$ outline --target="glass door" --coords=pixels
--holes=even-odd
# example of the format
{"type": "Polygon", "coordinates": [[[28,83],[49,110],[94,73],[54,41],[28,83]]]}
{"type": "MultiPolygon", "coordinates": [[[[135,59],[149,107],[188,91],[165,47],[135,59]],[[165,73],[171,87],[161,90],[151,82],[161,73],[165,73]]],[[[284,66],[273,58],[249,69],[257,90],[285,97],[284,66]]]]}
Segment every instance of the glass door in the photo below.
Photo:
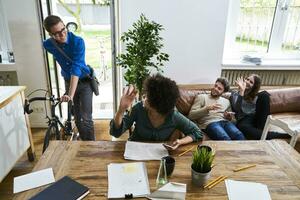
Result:
{"type": "MultiPolygon", "coordinates": [[[[61,17],[69,31],[71,31],[75,34],[83,38],[85,42],[86,52],[86,63],[92,66],[95,70],[100,82],[100,96],[94,96],[93,103],[93,119],[111,119],[113,116],[113,80],[112,61],[111,16],[110,1],[95,1],[95,5],[92,1],[82,0],[78,1],[70,0],[66,0],[63,2],[56,0],[39,0],[41,5],[42,20],[50,14],[57,15],[61,17]]],[[[60,68],[53,58],[52,55],[47,53],[46,55],[48,66],[49,77],[51,90],[52,93],[59,96],[63,94],[65,90],[63,78],[60,74],[60,68]]],[[[49,36],[44,32],[44,40],[49,36]]]]}

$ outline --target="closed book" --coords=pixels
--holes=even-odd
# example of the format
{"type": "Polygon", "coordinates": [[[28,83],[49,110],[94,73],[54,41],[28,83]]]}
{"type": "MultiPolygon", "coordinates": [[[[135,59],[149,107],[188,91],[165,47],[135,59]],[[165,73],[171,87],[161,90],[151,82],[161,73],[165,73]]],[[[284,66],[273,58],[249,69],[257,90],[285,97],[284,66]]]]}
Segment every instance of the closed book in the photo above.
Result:
{"type": "Polygon", "coordinates": [[[84,198],[89,192],[89,188],[79,183],[67,176],[64,176],[64,177],[54,183],[50,186],[46,188],[39,193],[32,197],[30,200],[79,200],[84,198]]]}

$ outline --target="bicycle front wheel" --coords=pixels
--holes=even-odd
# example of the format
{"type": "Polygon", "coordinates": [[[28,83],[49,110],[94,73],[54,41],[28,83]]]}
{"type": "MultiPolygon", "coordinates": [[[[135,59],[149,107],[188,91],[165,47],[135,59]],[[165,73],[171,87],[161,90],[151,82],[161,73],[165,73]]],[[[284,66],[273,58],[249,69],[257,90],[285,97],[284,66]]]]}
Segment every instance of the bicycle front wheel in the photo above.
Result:
{"type": "Polygon", "coordinates": [[[57,134],[58,130],[59,129],[55,126],[51,125],[47,130],[45,135],[43,147],[43,154],[44,152],[47,148],[49,144],[50,140],[54,139],[57,134]]]}

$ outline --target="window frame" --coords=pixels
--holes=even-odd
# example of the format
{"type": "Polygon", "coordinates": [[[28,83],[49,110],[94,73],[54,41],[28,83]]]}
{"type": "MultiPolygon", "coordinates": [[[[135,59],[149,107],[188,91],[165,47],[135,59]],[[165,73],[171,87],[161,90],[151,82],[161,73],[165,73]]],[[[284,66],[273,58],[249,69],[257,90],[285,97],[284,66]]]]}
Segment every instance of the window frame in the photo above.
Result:
{"type": "Polygon", "coordinates": [[[0,64],[8,64],[9,62],[8,63],[9,57],[8,59],[8,54],[9,50],[11,52],[13,51],[11,39],[8,23],[4,7],[2,1],[0,1],[0,52],[2,60],[2,63],[0,64]]]}
{"type": "MultiPolygon", "coordinates": [[[[289,12],[285,7],[289,8],[293,0],[286,0],[284,1],[276,0],[276,5],[274,14],[273,19],[272,27],[270,35],[269,44],[267,48],[267,52],[263,54],[260,53],[248,54],[245,52],[240,51],[236,51],[232,52],[232,48],[235,44],[236,33],[237,29],[239,16],[240,12],[240,0],[231,0],[229,6],[227,24],[225,39],[223,58],[223,65],[228,66],[231,64],[235,64],[240,63],[242,67],[243,63],[239,60],[245,55],[258,55],[262,57],[262,61],[261,65],[264,65],[264,61],[270,65],[270,63],[276,63],[279,59],[281,63],[285,61],[288,66],[291,62],[289,61],[296,61],[297,64],[299,60],[299,69],[300,67],[300,49],[299,53],[295,52],[285,53],[282,51],[281,47],[284,41],[284,36],[288,20],[289,12]]],[[[249,65],[255,65],[254,63],[249,65]]]]}

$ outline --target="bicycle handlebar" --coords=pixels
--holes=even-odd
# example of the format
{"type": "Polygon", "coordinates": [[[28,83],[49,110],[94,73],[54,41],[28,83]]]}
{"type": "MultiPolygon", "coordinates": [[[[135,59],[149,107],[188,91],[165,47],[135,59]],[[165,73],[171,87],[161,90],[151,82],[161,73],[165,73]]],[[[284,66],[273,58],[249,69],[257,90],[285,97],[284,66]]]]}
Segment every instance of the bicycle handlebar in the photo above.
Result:
{"type": "Polygon", "coordinates": [[[27,114],[31,114],[33,111],[34,110],[30,109],[30,103],[36,101],[48,101],[55,102],[55,101],[59,102],[60,100],[60,98],[54,98],[54,96],[50,96],[52,97],[34,97],[30,99],[25,99],[24,108],[24,114],[27,113],[27,114]]]}

